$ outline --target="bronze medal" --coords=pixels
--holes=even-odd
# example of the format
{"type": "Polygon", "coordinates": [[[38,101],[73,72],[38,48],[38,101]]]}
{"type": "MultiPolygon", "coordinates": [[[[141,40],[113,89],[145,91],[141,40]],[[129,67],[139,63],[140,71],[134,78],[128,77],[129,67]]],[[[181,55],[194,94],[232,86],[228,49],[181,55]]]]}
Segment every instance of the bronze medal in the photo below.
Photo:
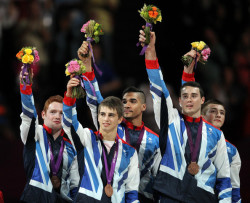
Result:
{"type": "Polygon", "coordinates": [[[57,189],[60,188],[61,182],[59,178],[57,176],[53,175],[51,178],[51,183],[52,181],[53,188],[57,189]]]}
{"type": "Polygon", "coordinates": [[[199,171],[199,165],[195,162],[191,162],[188,166],[188,172],[193,175],[196,175],[199,171]]]}
{"type": "Polygon", "coordinates": [[[113,193],[113,189],[111,185],[112,184],[107,184],[105,187],[105,192],[108,197],[111,197],[113,193]]]}

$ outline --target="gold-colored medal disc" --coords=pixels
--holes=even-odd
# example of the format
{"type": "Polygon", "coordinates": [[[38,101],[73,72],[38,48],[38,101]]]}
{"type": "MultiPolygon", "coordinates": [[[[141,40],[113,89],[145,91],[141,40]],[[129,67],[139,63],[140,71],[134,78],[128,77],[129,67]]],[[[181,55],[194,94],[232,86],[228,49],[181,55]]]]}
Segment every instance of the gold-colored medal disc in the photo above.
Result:
{"type": "Polygon", "coordinates": [[[111,197],[113,193],[113,189],[111,185],[112,184],[107,184],[104,189],[107,196],[110,197],[111,197]]]}
{"type": "Polygon", "coordinates": [[[188,172],[193,175],[196,175],[199,171],[199,165],[195,162],[191,162],[188,167],[188,172]]]}

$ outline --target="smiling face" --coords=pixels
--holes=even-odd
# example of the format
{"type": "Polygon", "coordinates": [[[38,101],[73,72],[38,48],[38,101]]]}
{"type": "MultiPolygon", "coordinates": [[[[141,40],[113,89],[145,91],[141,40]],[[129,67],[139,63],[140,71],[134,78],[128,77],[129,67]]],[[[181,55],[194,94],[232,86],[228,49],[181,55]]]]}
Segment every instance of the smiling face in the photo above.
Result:
{"type": "Polygon", "coordinates": [[[119,118],[117,111],[106,106],[101,106],[98,115],[98,120],[100,127],[99,129],[102,134],[105,133],[105,134],[109,133],[113,133],[112,132],[116,134],[118,125],[119,124],[122,122],[122,117],[119,118]]]}
{"type": "Polygon", "coordinates": [[[217,104],[208,104],[208,105],[203,112],[204,112],[202,116],[203,116],[203,118],[218,128],[221,128],[223,126],[225,119],[225,109],[223,105],[217,104]]]}
{"type": "Polygon", "coordinates": [[[142,103],[139,93],[133,92],[128,92],[124,94],[122,101],[124,108],[124,117],[128,120],[133,121],[131,120],[137,119],[142,120],[142,116],[143,110],[144,112],[146,108],[146,104],[144,103],[142,103]]]}
{"type": "Polygon", "coordinates": [[[46,111],[42,111],[42,117],[44,121],[44,123],[47,127],[51,128],[53,133],[57,132],[62,129],[62,124],[61,124],[63,108],[63,104],[58,102],[53,102],[51,103],[50,103],[46,111]]]}
{"type": "Polygon", "coordinates": [[[179,103],[182,109],[182,113],[185,115],[195,118],[196,118],[200,117],[201,113],[201,106],[204,102],[205,98],[200,96],[200,91],[198,87],[186,86],[184,87],[183,87],[181,91],[181,95],[179,98],[179,103]]]}

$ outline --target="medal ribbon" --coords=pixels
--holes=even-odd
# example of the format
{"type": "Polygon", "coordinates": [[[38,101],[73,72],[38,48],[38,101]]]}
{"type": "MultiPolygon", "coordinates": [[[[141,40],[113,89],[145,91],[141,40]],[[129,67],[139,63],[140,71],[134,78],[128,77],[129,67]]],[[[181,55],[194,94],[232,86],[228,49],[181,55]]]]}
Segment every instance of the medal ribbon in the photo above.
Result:
{"type": "MultiPolygon", "coordinates": [[[[143,55],[145,52],[148,46],[148,44],[145,44],[140,53],[140,55],[143,55]]],[[[153,25],[150,23],[146,22],[146,27],[149,27],[150,29],[151,32],[152,30],[153,25]]],[[[137,48],[140,44],[140,42],[139,42],[136,44],[137,48]]]]}
{"type": "Polygon", "coordinates": [[[24,91],[26,89],[26,85],[29,84],[30,84],[29,75],[29,73],[30,65],[26,63],[23,64],[22,75],[22,81],[24,85],[23,88],[24,91]],[[27,71],[28,75],[24,75],[24,73],[26,73],[27,71]],[[25,81],[24,79],[25,77],[25,81]]]}
{"type": "Polygon", "coordinates": [[[97,66],[95,62],[95,60],[94,56],[93,51],[90,45],[91,42],[94,41],[91,37],[87,37],[88,46],[92,54],[93,63],[96,70],[100,76],[102,76],[102,72],[97,66]]]}
{"type": "Polygon", "coordinates": [[[201,121],[200,121],[198,129],[197,134],[195,145],[193,143],[192,139],[192,135],[189,125],[188,127],[188,123],[185,121],[187,131],[188,139],[191,155],[191,161],[193,162],[197,162],[197,158],[198,152],[201,144],[202,124],[202,118],[201,121]]]}
{"type": "MultiPolygon", "coordinates": [[[[140,145],[143,138],[143,137],[145,130],[144,126],[143,126],[140,132],[137,142],[135,148],[136,148],[138,153],[140,146],[140,145]]],[[[126,142],[130,144],[132,144],[130,142],[129,131],[128,133],[128,128],[126,125],[125,130],[126,142]]]]}
{"type": "Polygon", "coordinates": [[[49,141],[50,154],[51,162],[50,166],[51,165],[52,174],[55,175],[57,175],[57,173],[59,170],[60,165],[62,160],[63,155],[64,143],[62,139],[61,144],[61,145],[60,149],[56,163],[55,164],[54,156],[52,150],[51,144],[49,141]]]}
{"type": "Polygon", "coordinates": [[[103,154],[104,158],[105,172],[106,172],[107,184],[111,184],[112,178],[113,180],[114,171],[118,155],[118,151],[119,147],[118,139],[116,136],[115,144],[116,144],[115,148],[116,146],[115,150],[114,157],[113,157],[110,169],[109,171],[108,166],[107,159],[104,147],[106,146],[102,146],[103,154]]]}

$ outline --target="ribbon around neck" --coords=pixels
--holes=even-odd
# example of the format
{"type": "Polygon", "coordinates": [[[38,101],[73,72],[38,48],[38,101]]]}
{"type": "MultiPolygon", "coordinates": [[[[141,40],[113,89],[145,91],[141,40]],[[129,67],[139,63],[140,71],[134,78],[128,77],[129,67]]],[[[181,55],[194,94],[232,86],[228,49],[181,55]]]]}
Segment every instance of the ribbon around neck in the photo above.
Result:
{"type": "Polygon", "coordinates": [[[88,46],[92,54],[93,62],[95,68],[99,75],[102,76],[102,72],[97,66],[95,62],[95,60],[92,48],[91,49],[90,43],[94,40],[90,37],[87,37],[88,46]]]}
{"type": "Polygon", "coordinates": [[[52,173],[53,175],[57,175],[58,172],[60,167],[63,155],[64,143],[62,139],[61,144],[61,145],[57,160],[55,163],[54,156],[52,150],[51,144],[49,140],[50,156],[51,160],[50,162],[52,173]]]}
{"type": "Polygon", "coordinates": [[[109,171],[108,166],[106,154],[104,147],[106,147],[102,145],[102,149],[104,158],[105,172],[106,172],[107,184],[111,184],[111,182],[113,178],[115,167],[118,155],[119,145],[118,139],[116,136],[115,142],[116,146],[113,158],[111,164],[110,170],[109,171]]]}
{"type": "MultiPolygon", "coordinates": [[[[137,141],[136,144],[135,149],[136,147],[137,153],[139,151],[140,145],[143,138],[143,137],[145,130],[144,125],[141,130],[137,141]]],[[[130,145],[131,143],[130,142],[129,131],[128,133],[128,128],[126,125],[125,129],[126,143],[127,141],[130,145]]]]}
{"type": "Polygon", "coordinates": [[[185,123],[187,131],[188,139],[191,155],[191,161],[193,162],[197,162],[197,158],[199,150],[201,144],[202,130],[202,120],[201,118],[198,129],[197,134],[195,145],[193,143],[192,139],[192,135],[190,127],[189,127],[187,122],[185,120],[185,123]]]}
{"type": "MultiPolygon", "coordinates": [[[[148,46],[148,44],[145,44],[140,53],[140,55],[143,55],[145,52],[148,46]]],[[[145,26],[150,28],[150,31],[152,31],[153,25],[152,24],[147,22],[146,24],[147,25],[145,26]]],[[[136,44],[137,48],[140,44],[140,42],[139,42],[136,44]]]]}

